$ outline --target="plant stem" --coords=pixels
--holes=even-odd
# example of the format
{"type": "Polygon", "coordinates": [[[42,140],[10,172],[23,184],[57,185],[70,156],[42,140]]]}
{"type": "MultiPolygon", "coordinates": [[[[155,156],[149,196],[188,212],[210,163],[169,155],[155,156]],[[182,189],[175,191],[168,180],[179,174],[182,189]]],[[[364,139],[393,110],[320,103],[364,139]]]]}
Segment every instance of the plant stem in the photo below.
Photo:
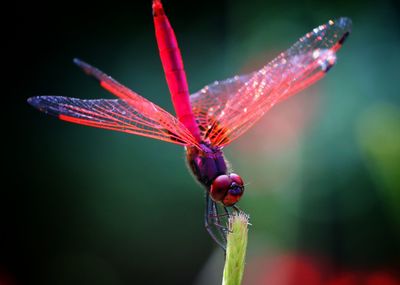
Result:
{"type": "Polygon", "coordinates": [[[227,247],[225,264],[224,268],[222,285],[240,285],[242,280],[244,270],[247,242],[248,226],[249,216],[241,211],[240,213],[234,214],[229,218],[229,232],[227,236],[227,247]]]}

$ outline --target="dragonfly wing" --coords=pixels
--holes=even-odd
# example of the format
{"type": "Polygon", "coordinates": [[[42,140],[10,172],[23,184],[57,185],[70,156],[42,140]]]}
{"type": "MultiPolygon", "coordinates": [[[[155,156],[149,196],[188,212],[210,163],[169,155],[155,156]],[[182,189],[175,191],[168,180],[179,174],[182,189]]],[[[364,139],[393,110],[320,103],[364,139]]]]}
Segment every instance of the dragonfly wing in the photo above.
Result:
{"type": "Polygon", "coordinates": [[[341,18],[335,21],[331,21],[318,27],[298,40],[295,44],[258,71],[246,75],[234,77],[205,87],[190,97],[193,111],[200,128],[203,140],[208,141],[217,146],[225,146],[240,136],[262,117],[272,106],[297,93],[322,78],[335,63],[337,49],[338,51],[351,30],[351,20],[347,18],[341,18]]]}
{"type": "Polygon", "coordinates": [[[74,63],[84,71],[84,73],[92,77],[97,80],[102,87],[107,90],[114,95],[120,98],[125,99],[130,99],[134,100],[137,98],[138,94],[120,83],[114,79],[97,68],[79,59],[75,58],[74,63]]]}
{"type": "Polygon", "coordinates": [[[39,110],[51,115],[56,116],[62,120],[84,125],[144,136],[182,145],[193,145],[197,146],[197,142],[183,124],[170,114],[161,108],[142,97],[136,94],[135,98],[116,99],[106,100],[108,99],[86,100],[57,96],[41,96],[29,98],[28,102],[39,110]]]}

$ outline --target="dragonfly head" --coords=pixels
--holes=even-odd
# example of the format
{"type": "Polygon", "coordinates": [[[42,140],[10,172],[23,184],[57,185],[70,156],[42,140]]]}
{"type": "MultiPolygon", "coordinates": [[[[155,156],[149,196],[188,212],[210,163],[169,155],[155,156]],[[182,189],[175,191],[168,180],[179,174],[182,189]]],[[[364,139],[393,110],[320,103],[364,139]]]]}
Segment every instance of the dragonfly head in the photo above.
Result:
{"type": "Polygon", "coordinates": [[[226,206],[232,206],[239,201],[244,192],[244,188],[243,181],[239,175],[232,173],[228,174],[220,175],[216,177],[211,185],[210,192],[211,197],[214,201],[223,203],[225,207],[226,206]]]}

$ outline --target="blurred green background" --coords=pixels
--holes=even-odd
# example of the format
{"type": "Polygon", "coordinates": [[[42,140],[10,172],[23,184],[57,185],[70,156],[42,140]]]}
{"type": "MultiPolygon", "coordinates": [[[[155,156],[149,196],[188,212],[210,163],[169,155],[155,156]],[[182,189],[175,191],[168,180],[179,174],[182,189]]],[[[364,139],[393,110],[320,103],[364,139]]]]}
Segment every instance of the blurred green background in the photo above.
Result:
{"type": "MultiPolygon", "coordinates": [[[[6,176],[2,186],[0,250],[0,285],[21,284],[220,284],[224,254],[212,242],[203,227],[204,190],[194,182],[185,165],[183,149],[178,146],[140,137],[65,123],[39,113],[25,102],[32,95],[58,95],[82,98],[112,98],[72,64],[72,58],[78,57],[98,67],[137,92],[168,110],[172,109],[154,38],[150,1],[37,1],[27,4],[16,2],[12,10],[14,21],[9,23],[10,36],[4,45],[10,50],[3,56],[5,61],[13,60],[8,69],[11,92],[3,95],[11,103],[3,109],[6,176]]],[[[399,284],[400,244],[400,98],[399,94],[400,38],[400,13],[396,1],[260,1],[189,1],[165,0],[164,6],[175,29],[183,55],[191,91],[196,91],[210,82],[253,70],[262,66],[308,31],[332,18],[347,16],[353,19],[353,32],[338,56],[338,63],[321,82],[273,109],[250,131],[225,150],[235,172],[240,174],[248,185],[240,206],[251,215],[250,242],[244,284],[333,284],[399,284]]]]}

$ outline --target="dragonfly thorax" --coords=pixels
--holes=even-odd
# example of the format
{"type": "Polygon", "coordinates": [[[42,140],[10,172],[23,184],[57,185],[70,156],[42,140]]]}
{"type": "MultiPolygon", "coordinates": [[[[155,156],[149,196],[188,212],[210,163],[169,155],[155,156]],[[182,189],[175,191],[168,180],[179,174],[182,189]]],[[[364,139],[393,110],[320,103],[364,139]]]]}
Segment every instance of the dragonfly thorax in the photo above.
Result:
{"type": "Polygon", "coordinates": [[[189,147],[186,149],[187,155],[187,161],[192,172],[200,183],[206,187],[212,199],[216,202],[220,202],[226,206],[233,206],[240,199],[243,194],[244,190],[243,182],[239,175],[232,173],[228,173],[227,163],[220,148],[213,147],[205,143],[201,143],[201,150],[195,147],[189,147]]]}

